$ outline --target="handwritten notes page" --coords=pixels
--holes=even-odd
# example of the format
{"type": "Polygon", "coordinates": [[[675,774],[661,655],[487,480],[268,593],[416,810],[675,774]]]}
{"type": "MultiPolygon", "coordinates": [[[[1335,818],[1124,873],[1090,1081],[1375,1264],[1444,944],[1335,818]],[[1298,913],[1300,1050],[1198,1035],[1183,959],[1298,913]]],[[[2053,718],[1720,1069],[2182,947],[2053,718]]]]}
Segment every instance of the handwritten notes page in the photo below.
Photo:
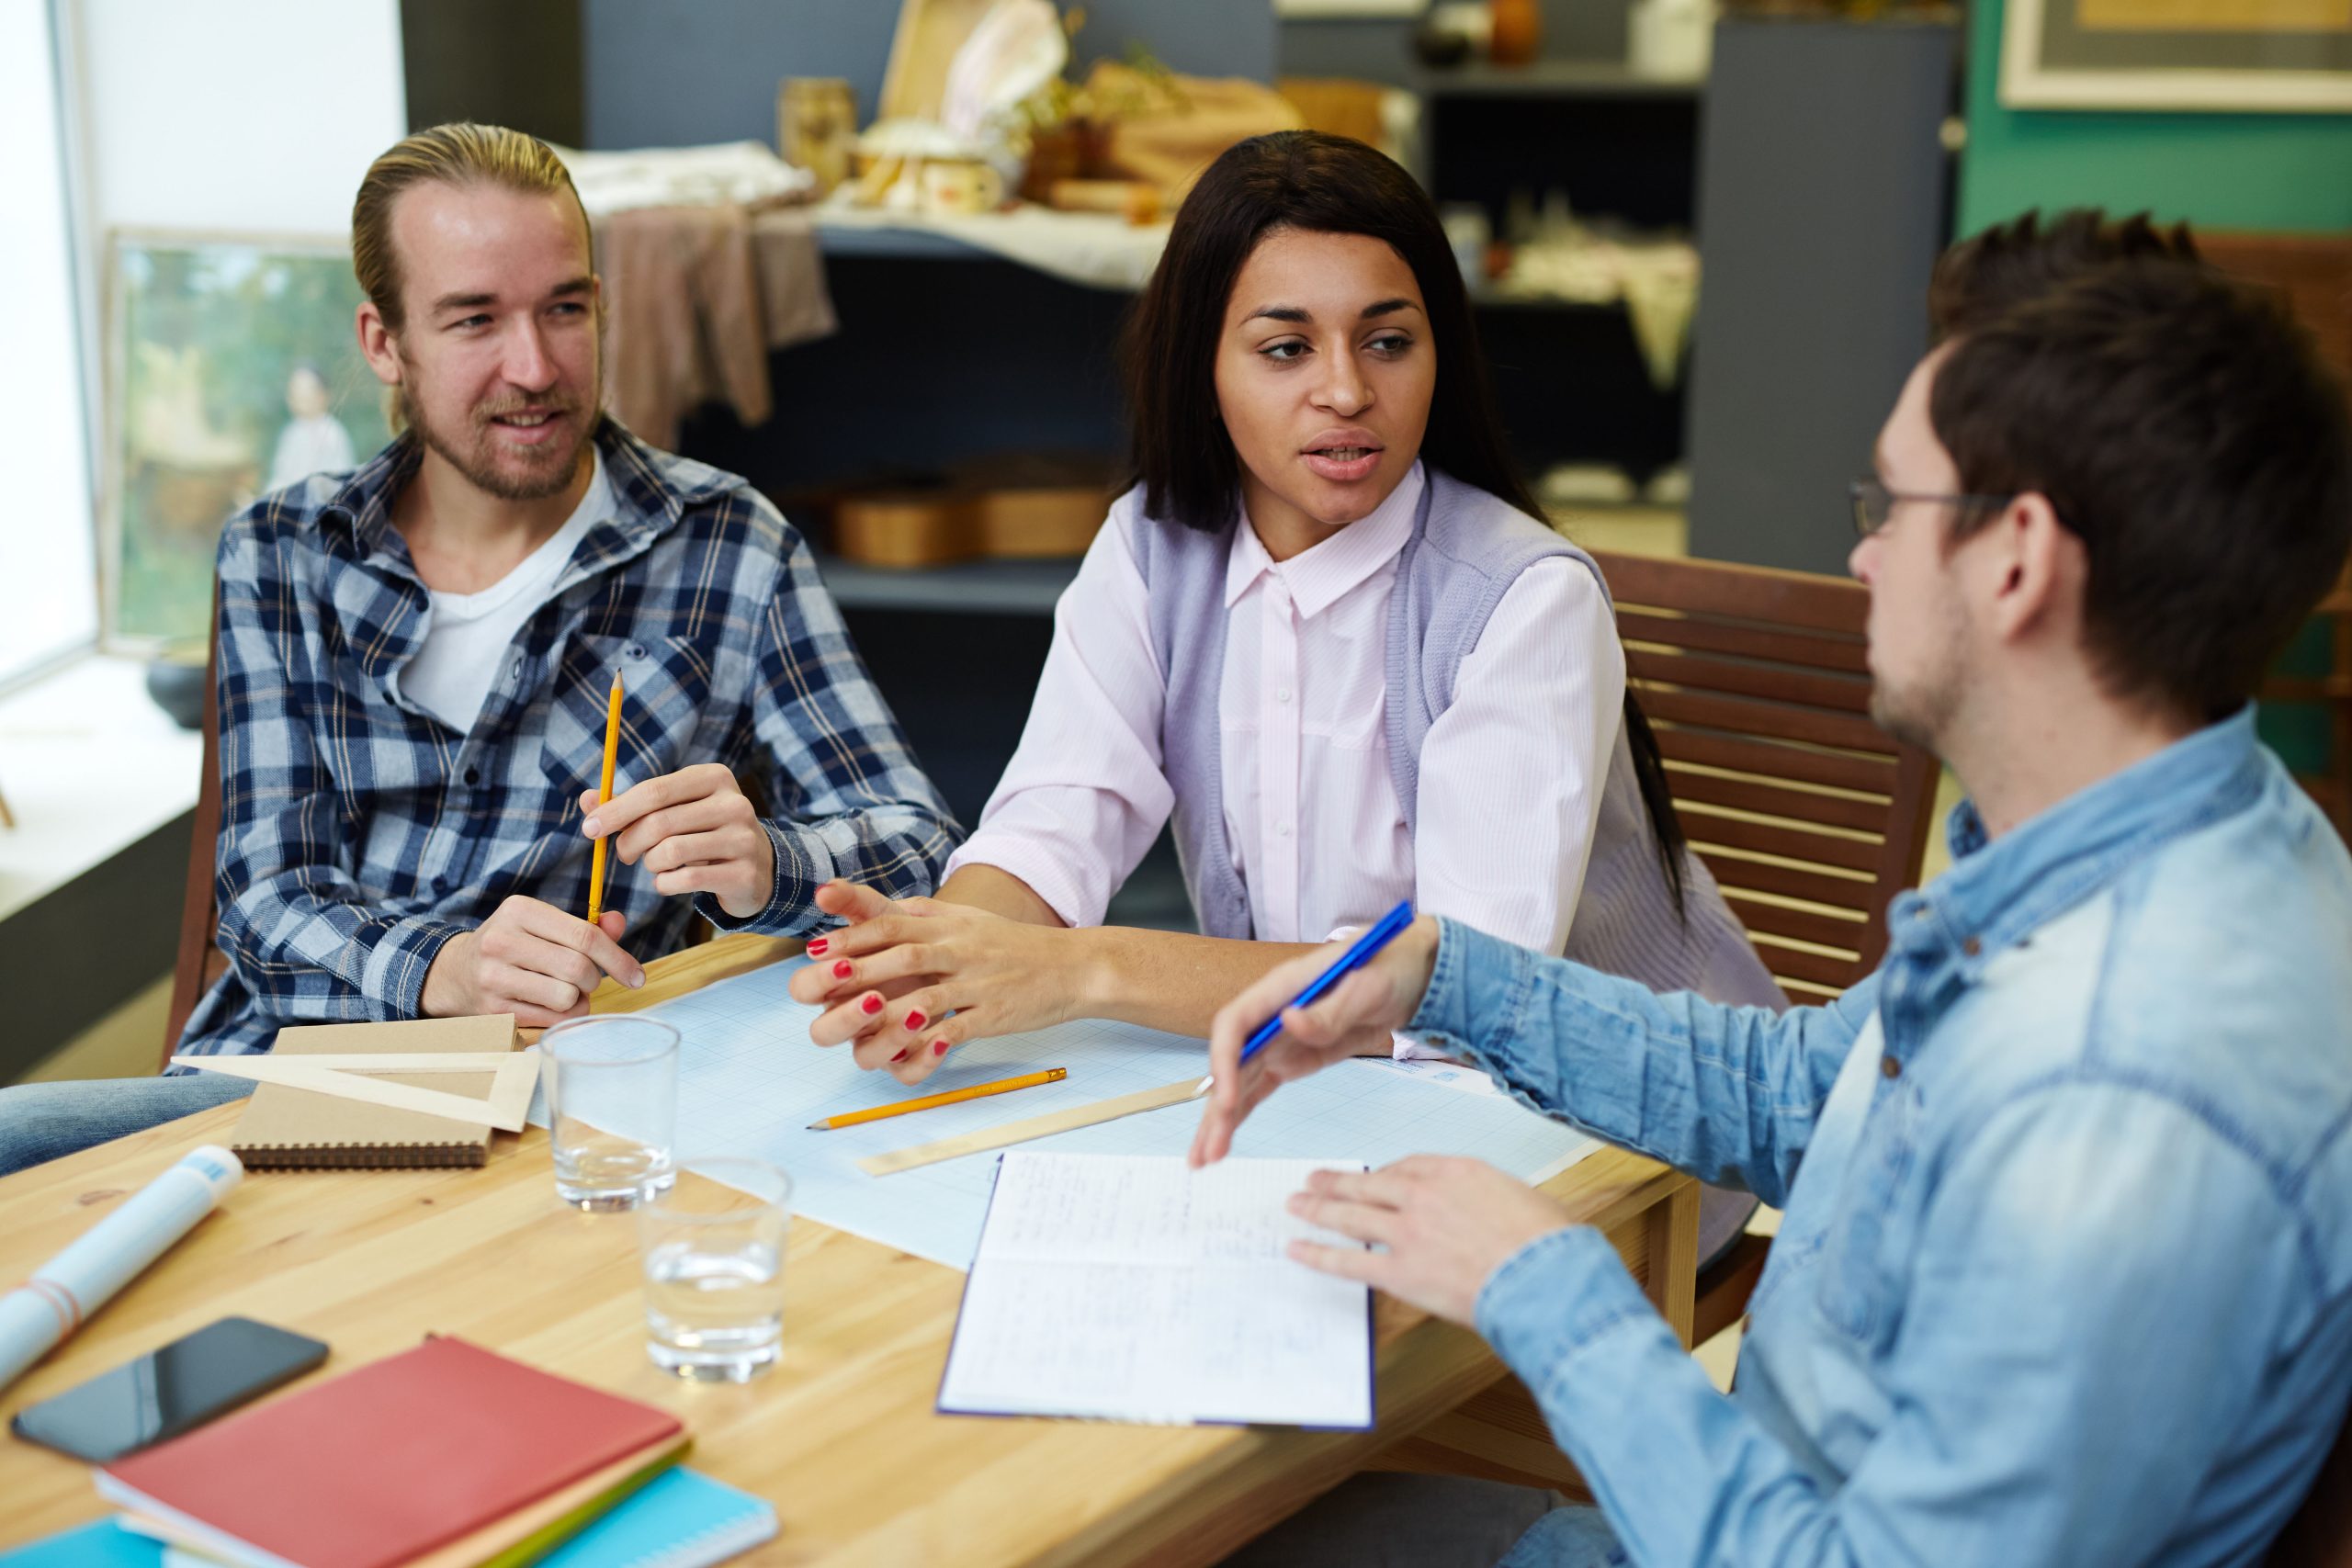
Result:
{"type": "Polygon", "coordinates": [[[1285,1256],[1285,1243],[1299,1236],[1351,1245],[1290,1216],[1284,1203],[1315,1168],[1364,1169],[1362,1165],[1307,1159],[1229,1159],[1200,1172],[1188,1171],[1182,1157],[1015,1151],[1004,1153],[969,1277],[938,1404],[944,1413],[1077,1416],[1148,1423],[1266,1423],[1361,1429],[1373,1425],[1371,1312],[1367,1287],[1309,1269],[1285,1256]]]}

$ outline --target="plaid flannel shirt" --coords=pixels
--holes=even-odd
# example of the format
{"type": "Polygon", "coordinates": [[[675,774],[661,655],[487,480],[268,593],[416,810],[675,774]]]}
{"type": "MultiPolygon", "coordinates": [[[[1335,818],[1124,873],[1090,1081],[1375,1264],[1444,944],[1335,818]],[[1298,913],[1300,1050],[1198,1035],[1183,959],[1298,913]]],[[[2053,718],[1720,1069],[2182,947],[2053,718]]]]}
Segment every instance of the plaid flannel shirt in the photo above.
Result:
{"type": "Polygon", "coordinates": [[[826,922],[810,895],[837,875],[901,897],[931,891],[959,831],[870,680],[804,543],[770,503],[738,478],[648,447],[608,420],[597,434],[617,514],[591,527],[544,603],[522,627],[471,730],[460,735],[401,695],[396,677],[423,643],[430,599],[390,517],[392,499],[420,461],[414,442],[398,440],[353,474],[315,478],[263,498],[227,525],[219,551],[219,701],[222,797],[215,881],[220,943],[231,965],[194,1010],[178,1049],[207,1054],[266,1051],[281,1024],[417,1017],[426,972],[442,945],[517,893],[584,912],[592,854],[576,796],[598,784],[611,671],[622,670],[625,688],[616,789],[697,762],[721,761],[763,790],[776,874],[768,906],[745,921],[729,919],[712,899],[662,897],[644,866],[610,862],[605,907],[628,916],[624,946],[643,961],[679,947],[695,914],[722,929],[797,935],[826,922]]]}

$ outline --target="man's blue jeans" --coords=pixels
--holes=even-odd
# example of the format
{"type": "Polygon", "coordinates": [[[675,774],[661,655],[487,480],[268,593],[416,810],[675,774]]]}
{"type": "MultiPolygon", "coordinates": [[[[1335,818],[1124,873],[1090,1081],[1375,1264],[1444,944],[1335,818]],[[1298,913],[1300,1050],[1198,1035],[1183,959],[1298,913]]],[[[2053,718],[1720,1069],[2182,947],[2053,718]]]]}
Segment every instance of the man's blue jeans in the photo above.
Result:
{"type": "Polygon", "coordinates": [[[0,1089],[0,1177],[250,1095],[254,1083],[208,1072],[172,1077],[33,1083],[0,1089]]]}

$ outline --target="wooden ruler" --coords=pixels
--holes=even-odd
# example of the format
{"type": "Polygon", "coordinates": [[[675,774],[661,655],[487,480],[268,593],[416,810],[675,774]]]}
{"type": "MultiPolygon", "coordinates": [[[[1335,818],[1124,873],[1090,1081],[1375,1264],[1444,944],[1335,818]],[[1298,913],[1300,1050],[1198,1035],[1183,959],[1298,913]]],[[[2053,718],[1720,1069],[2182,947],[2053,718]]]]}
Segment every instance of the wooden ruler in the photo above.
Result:
{"type": "Polygon", "coordinates": [[[175,1055],[171,1063],[262,1083],[276,1084],[387,1107],[412,1111],[515,1133],[525,1125],[538,1074],[539,1054],[534,1047],[513,1053],[376,1053],[299,1055],[175,1055]],[[480,1098],[365,1076],[378,1071],[416,1075],[487,1074],[493,1079],[488,1098],[480,1098]]]}
{"type": "Polygon", "coordinates": [[[1197,1099],[1205,1085],[1195,1077],[1173,1083],[864,1158],[857,1163],[868,1175],[882,1176],[974,1153],[1001,1148],[1083,1126],[1093,1125],[1197,1099]]]}

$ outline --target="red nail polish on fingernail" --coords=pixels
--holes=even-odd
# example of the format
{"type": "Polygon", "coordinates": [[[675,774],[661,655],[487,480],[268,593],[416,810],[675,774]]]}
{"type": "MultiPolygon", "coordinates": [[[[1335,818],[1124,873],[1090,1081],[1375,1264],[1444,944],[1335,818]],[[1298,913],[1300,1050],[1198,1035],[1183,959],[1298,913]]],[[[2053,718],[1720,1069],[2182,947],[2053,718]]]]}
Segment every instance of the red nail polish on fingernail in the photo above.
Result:
{"type": "Polygon", "coordinates": [[[811,940],[807,946],[807,952],[813,956],[822,956],[829,949],[829,939],[820,937],[811,940]]]}
{"type": "Polygon", "coordinates": [[[890,1059],[893,1064],[901,1063],[906,1059],[911,1047],[906,1047],[899,1050],[890,1059]]]}
{"type": "Polygon", "coordinates": [[[917,1009],[906,1014],[903,1021],[904,1027],[910,1031],[917,1031],[922,1028],[928,1021],[925,1015],[917,1009]]]}
{"type": "Polygon", "coordinates": [[[883,999],[877,994],[868,994],[861,1003],[862,1010],[869,1015],[881,1011],[884,1005],[883,999]]]}
{"type": "Polygon", "coordinates": [[[943,1039],[934,1042],[933,1047],[933,1056],[943,1056],[949,1048],[949,1043],[943,1039]]]}
{"type": "Polygon", "coordinates": [[[850,977],[853,972],[853,966],[848,960],[836,961],[832,967],[832,974],[835,978],[844,980],[850,977]]]}

